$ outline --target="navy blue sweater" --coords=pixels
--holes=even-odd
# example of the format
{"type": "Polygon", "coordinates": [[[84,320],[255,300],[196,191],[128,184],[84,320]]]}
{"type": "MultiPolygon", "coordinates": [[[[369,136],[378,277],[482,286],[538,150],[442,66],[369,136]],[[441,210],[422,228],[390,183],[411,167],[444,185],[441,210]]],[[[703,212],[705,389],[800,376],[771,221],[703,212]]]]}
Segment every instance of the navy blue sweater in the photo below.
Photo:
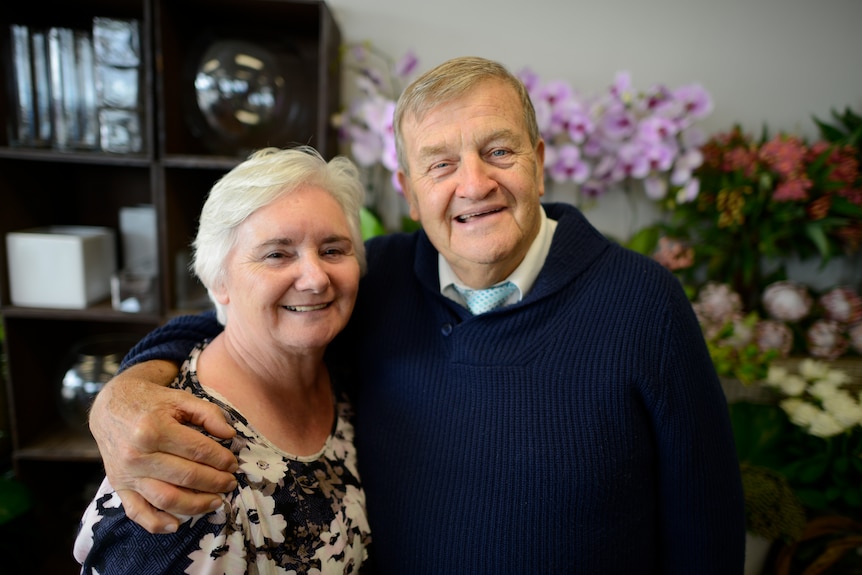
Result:
{"type": "MultiPolygon", "coordinates": [[[[476,317],[438,292],[437,255],[424,233],[383,235],[368,242],[369,267],[350,326],[330,347],[330,359],[354,371],[357,444],[361,477],[366,490],[377,572],[400,575],[565,573],[623,575],[733,575],[742,573],[744,550],[744,503],[727,406],[692,309],[675,277],[651,260],[608,241],[571,205],[547,204],[547,215],[559,222],[547,262],[529,294],[518,304],[476,317]]],[[[219,330],[211,314],[176,319],[150,336],[129,355],[129,364],[152,358],[183,359],[193,344],[219,330]]]]}

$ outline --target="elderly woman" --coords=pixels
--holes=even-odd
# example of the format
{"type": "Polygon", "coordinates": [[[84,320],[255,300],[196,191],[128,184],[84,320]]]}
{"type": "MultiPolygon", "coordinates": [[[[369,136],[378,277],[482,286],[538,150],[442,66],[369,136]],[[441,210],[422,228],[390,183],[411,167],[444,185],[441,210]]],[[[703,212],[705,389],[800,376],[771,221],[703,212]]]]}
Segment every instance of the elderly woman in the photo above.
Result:
{"type": "Polygon", "coordinates": [[[194,271],[207,288],[225,331],[194,348],[172,385],[219,405],[237,434],[224,443],[237,456],[236,488],[224,498],[222,506],[206,515],[188,518],[174,534],[149,534],[126,517],[119,496],[105,479],[84,515],[73,553],[86,573],[194,573],[359,573],[371,539],[357,470],[350,406],[323,360],[326,347],[346,325],[353,309],[365,258],[358,217],[364,194],[355,166],[344,157],[326,162],[313,148],[301,147],[288,150],[262,149],[228,173],[212,188],[203,208],[194,248],[194,271]]]}

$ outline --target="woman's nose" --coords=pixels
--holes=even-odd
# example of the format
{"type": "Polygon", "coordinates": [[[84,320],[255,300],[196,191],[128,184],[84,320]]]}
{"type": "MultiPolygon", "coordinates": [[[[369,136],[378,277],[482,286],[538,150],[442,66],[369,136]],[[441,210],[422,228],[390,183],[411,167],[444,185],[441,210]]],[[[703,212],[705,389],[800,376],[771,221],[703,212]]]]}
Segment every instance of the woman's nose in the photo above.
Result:
{"type": "Polygon", "coordinates": [[[311,256],[303,257],[299,264],[299,273],[294,285],[300,290],[307,290],[315,293],[319,293],[325,290],[330,283],[330,279],[322,261],[316,256],[311,256]]]}

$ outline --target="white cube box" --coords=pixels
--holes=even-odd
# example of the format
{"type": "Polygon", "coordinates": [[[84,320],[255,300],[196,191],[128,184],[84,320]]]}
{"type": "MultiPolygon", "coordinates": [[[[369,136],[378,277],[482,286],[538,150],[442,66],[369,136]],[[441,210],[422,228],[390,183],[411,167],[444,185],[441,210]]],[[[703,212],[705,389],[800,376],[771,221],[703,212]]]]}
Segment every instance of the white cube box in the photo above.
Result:
{"type": "Polygon", "coordinates": [[[114,229],[104,227],[81,226],[48,226],[7,233],[6,237],[11,301],[13,305],[65,309],[82,309],[109,296],[111,277],[117,267],[114,229]]]}

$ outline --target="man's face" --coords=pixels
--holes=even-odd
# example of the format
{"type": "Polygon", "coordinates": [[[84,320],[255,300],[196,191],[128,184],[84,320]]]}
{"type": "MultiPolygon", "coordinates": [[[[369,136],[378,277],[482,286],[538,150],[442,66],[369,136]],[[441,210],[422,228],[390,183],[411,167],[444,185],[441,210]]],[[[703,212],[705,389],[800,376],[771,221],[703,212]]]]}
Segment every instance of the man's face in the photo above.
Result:
{"type": "Polygon", "coordinates": [[[543,167],[545,146],[541,140],[536,148],[531,147],[519,99],[515,90],[501,81],[488,80],[465,95],[434,108],[419,122],[412,116],[405,117],[402,123],[402,134],[410,175],[399,172],[398,176],[410,208],[411,217],[420,222],[434,246],[446,259],[463,282],[474,288],[490,285],[508,276],[520,263],[538,232],[541,214],[540,198],[544,193],[543,167]]]}

